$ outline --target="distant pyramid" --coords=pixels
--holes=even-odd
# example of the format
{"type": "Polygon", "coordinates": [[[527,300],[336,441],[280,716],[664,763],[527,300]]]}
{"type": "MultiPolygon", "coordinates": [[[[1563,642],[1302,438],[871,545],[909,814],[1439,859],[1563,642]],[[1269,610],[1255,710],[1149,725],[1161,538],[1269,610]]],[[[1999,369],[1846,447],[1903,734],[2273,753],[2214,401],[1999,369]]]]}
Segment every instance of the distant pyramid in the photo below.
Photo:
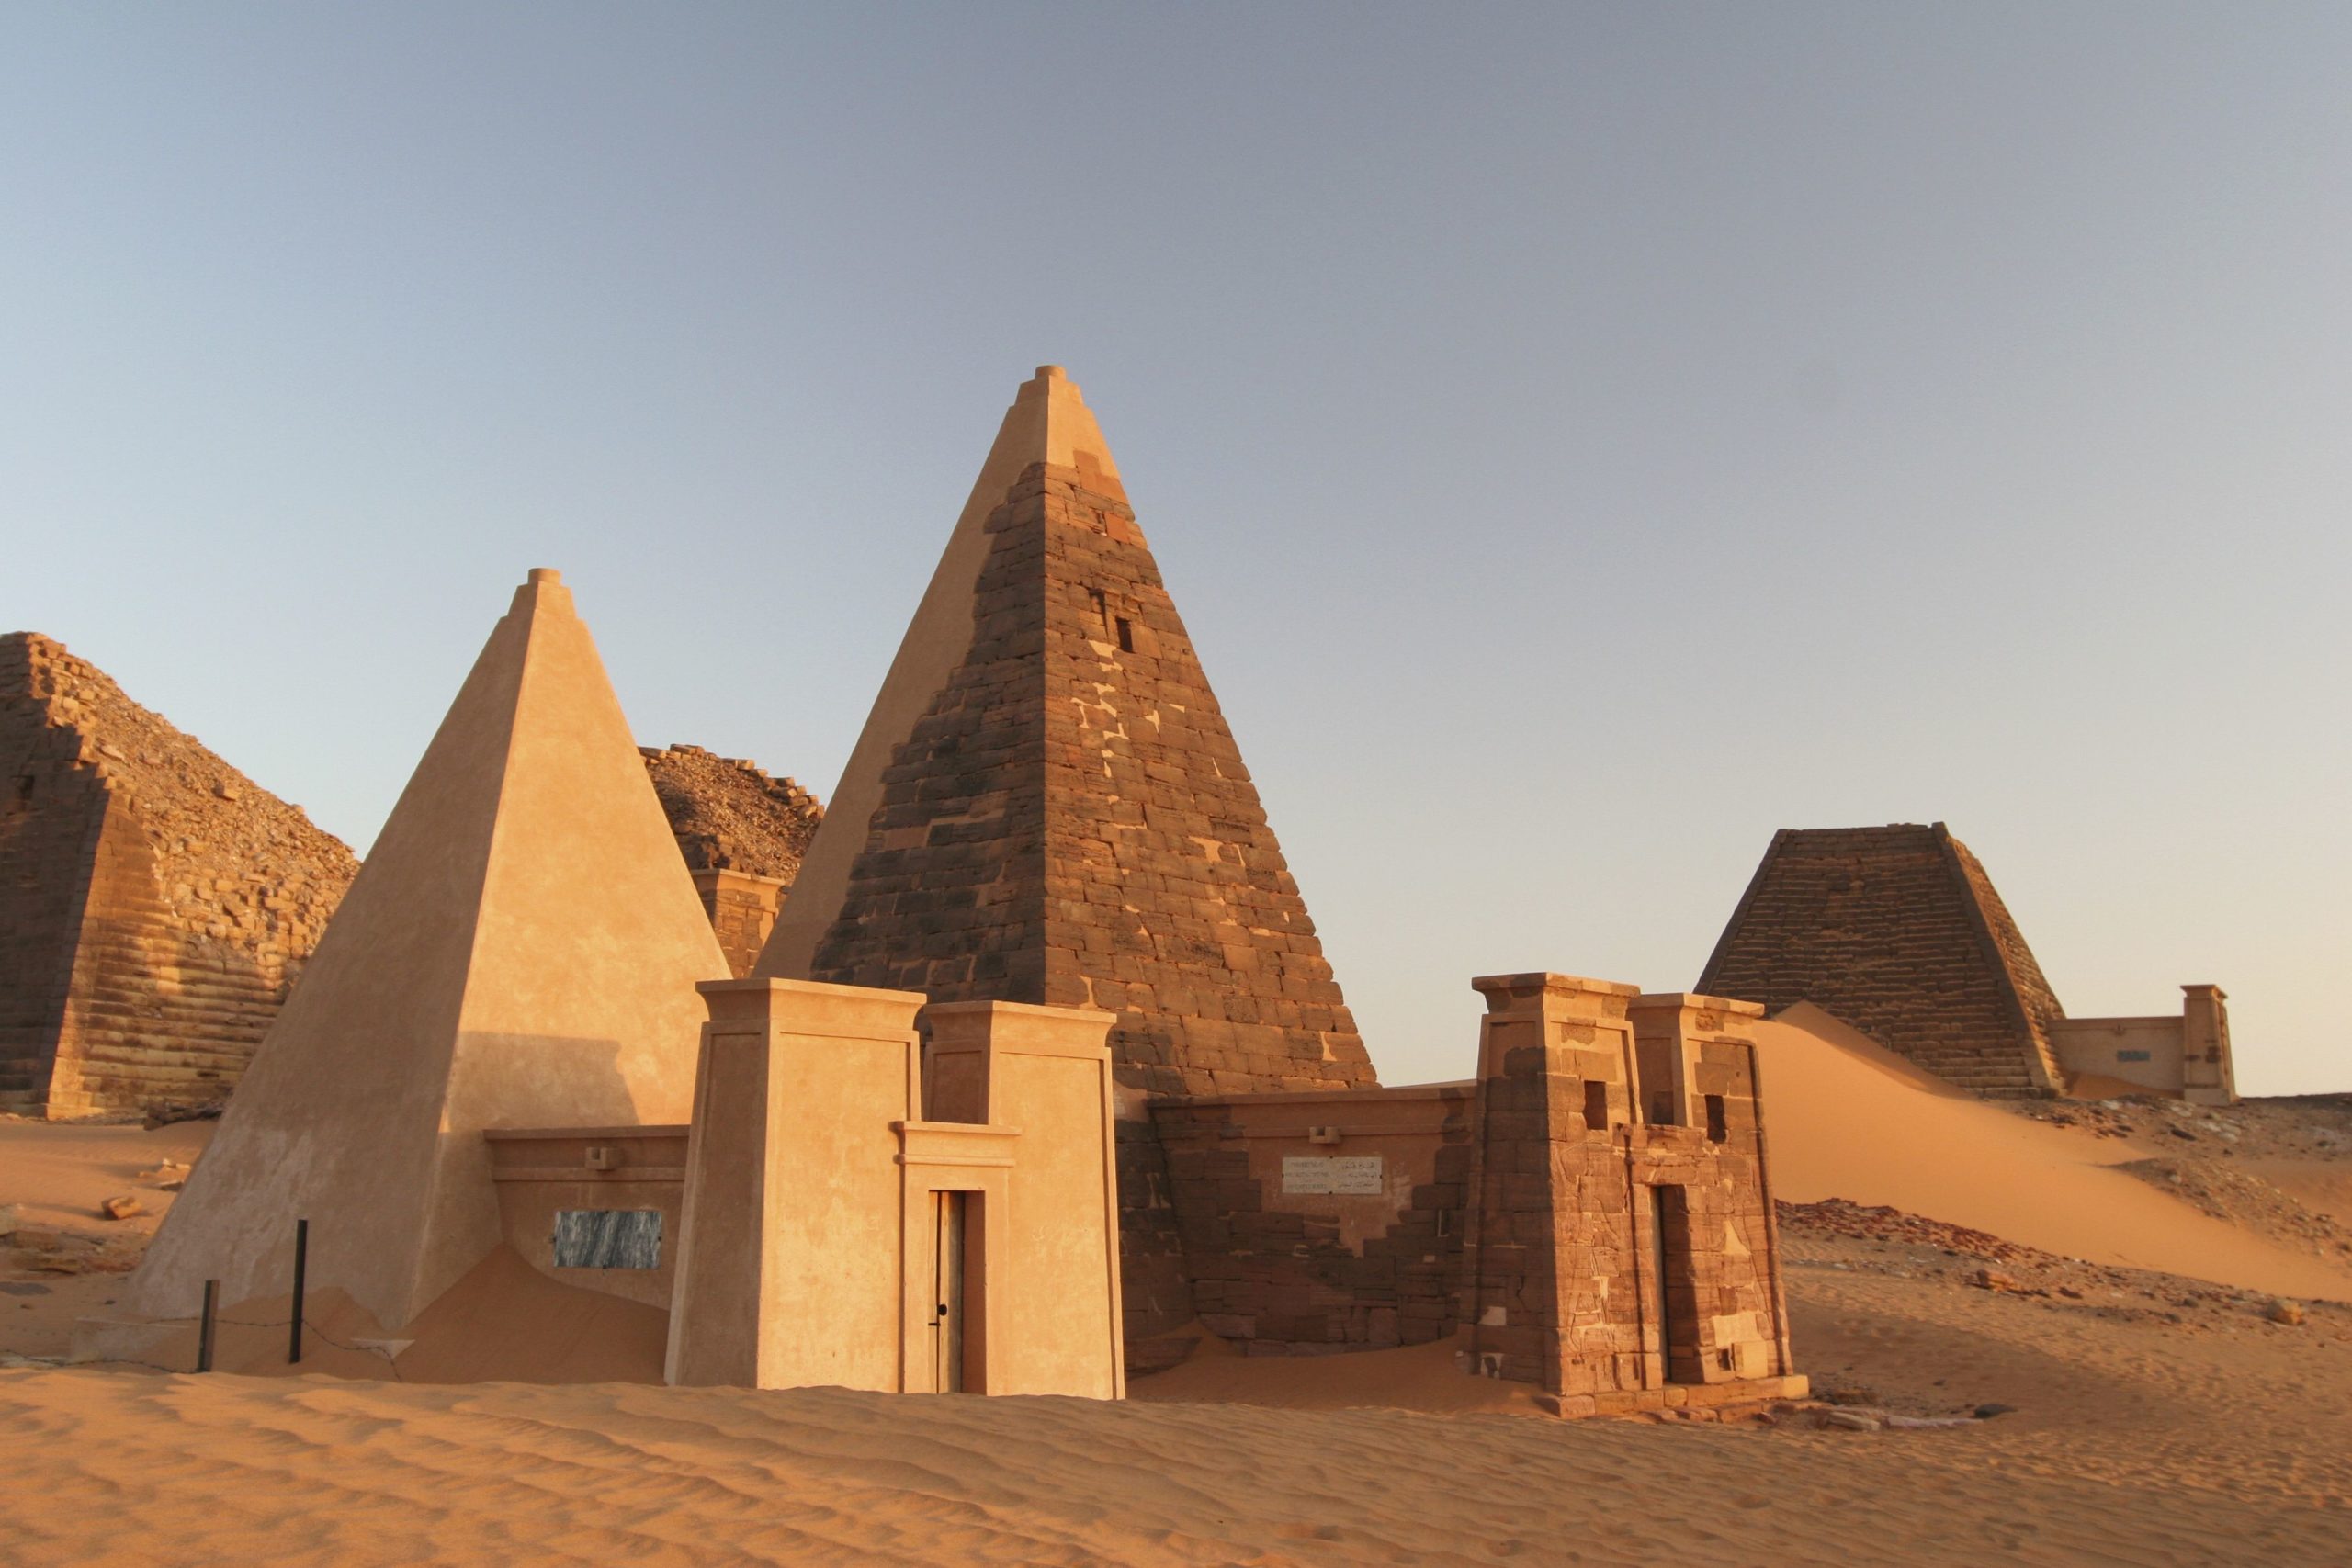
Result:
{"type": "Polygon", "coordinates": [[[640,748],[652,784],[735,978],[747,976],[759,956],[824,812],[815,797],[789,777],[775,778],[749,760],[723,758],[697,746],[675,745],[665,749],[640,748]]]}
{"type": "Polygon", "coordinates": [[[728,973],[591,637],[555,572],[535,570],[487,643],[137,1276],[126,1306],[157,1315],[192,1311],[205,1278],[220,1279],[226,1303],[286,1288],[295,1219],[311,1220],[310,1281],[342,1287],[389,1327],[406,1323],[499,1243],[501,1228],[481,1129],[498,1126],[626,1125],[688,1119],[702,1005],[694,984],[728,973]]]}
{"type": "Polygon", "coordinates": [[[0,637],[0,1110],[56,1115],[220,1099],[235,1084],[358,867],[348,848],[157,715],[131,701],[106,673],[44,636],[17,632],[0,637]]]}
{"type": "Polygon", "coordinates": [[[2065,1016],[2015,921],[1976,857],[1940,823],[1851,829],[1779,830],[1695,987],[1699,992],[1760,1001],[1775,1010],[1808,1000],[1952,1083],[1996,1096],[2047,1095],[2064,1084],[2050,1038],[2050,1026],[2065,1016]]]}
{"type": "Polygon", "coordinates": [[[1130,506],[1107,446],[1074,384],[1050,365],[1020,389],[903,643],[758,966],[758,975],[921,990],[934,998],[1099,1007],[1118,1015],[1110,1037],[1122,1085],[1158,1093],[1371,1084],[1373,1068],[1254,788],[1130,506]]]}

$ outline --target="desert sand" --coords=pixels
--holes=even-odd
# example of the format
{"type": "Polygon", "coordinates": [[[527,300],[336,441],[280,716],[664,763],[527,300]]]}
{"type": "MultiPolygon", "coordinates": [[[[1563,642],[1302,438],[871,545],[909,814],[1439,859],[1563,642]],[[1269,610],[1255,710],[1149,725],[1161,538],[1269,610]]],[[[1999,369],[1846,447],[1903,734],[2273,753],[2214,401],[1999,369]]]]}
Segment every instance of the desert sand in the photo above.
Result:
{"type": "MultiPolygon", "coordinates": [[[[2333,1228],[2352,1177],[2352,1103],[2295,1102],[2295,1111],[2018,1111],[1971,1101],[1815,1017],[1766,1031],[1767,1089],[1798,1363],[1856,1424],[2014,1408],[1950,1428],[1850,1430],[1792,1411],[1763,1426],[1550,1419],[1517,1387],[1457,1376],[1447,1344],[1339,1359],[1238,1358],[1212,1340],[1179,1369],[1136,1382],[1127,1403],[665,1389],[641,1382],[660,1314],[601,1318],[510,1258],[493,1258],[396,1356],[318,1342],[290,1376],[281,1326],[248,1330],[222,1359],[265,1376],[55,1366],[74,1314],[100,1309],[117,1274],[41,1272],[33,1254],[0,1251],[0,1450],[8,1455],[0,1562],[43,1564],[531,1562],[1643,1562],[1699,1558],[1731,1563],[2343,1564],[2352,1550],[2352,1274],[2333,1228]],[[2276,1201],[2238,1224],[2233,1189],[2161,1179],[2181,1154],[2276,1201]],[[482,1347],[489,1312],[528,1302],[536,1347],[482,1347]],[[599,1383],[431,1382],[480,1373],[483,1353],[521,1377],[608,1376],[599,1383]]],[[[57,1248],[115,1268],[151,1221],[98,1221],[95,1203],[118,1190],[168,1203],[136,1179],[171,1146],[197,1153],[202,1129],[64,1128],[0,1122],[0,1201],[24,1204],[24,1224],[107,1238],[57,1248]]],[[[333,1297],[312,1300],[311,1320],[351,1345],[372,1328],[333,1297]]]]}

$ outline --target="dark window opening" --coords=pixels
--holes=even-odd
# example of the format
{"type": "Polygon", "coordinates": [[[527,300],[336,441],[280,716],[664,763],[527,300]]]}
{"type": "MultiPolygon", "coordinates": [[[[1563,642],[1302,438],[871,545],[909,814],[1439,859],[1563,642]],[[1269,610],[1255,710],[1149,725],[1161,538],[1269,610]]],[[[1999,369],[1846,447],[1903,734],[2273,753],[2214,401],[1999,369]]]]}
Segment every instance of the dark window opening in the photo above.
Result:
{"type": "Polygon", "coordinates": [[[1724,1096],[1712,1094],[1705,1097],[1707,1136],[1710,1142],[1721,1144],[1727,1140],[1727,1124],[1724,1096]]]}
{"type": "Polygon", "coordinates": [[[1134,651],[1133,629],[1131,622],[1127,618],[1120,617],[1115,621],[1117,644],[1122,651],[1130,652],[1134,651]]]}
{"type": "Polygon", "coordinates": [[[1610,1123],[1608,1086],[1605,1082],[1588,1080],[1584,1085],[1584,1116],[1587,1128],[1590,1130],[1605,1130],[1610,1123]]]}
{"type": "Polygon", "coordinates": [[[1657,1089],[1652,1093],[1649,1121],[1654,1125],[1673,1125],[1678,1122],[1674,1112],[1674,1099],[1671,1089],[1657,1089]]]}

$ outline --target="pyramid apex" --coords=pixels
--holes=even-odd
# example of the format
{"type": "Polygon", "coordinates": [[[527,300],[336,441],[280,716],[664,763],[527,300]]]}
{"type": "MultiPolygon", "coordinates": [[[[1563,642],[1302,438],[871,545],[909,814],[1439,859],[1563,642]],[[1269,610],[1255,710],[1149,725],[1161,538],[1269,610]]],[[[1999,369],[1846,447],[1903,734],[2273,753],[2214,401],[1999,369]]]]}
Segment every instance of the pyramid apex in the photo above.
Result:
{"type": "Polygon", "coordinates": [[[1125,500],[1115,463],[1080,389],[1061,365],[1038,365],[1034,377],[1020,386],[974,494],[976,502],[983,494],[991,507],[1027,464],[1039,461],[1079,470],[1089,486],[1125,500]]]}
{"type": "Polygon", "coordinates": [[[516,589],[509,613],[516,613],[537,608],[548,608],[566,614],[575,614],[571,590],[563,583],[560,573],[556,568],[536,567],[528,570],[526,581],[516,589]]]}

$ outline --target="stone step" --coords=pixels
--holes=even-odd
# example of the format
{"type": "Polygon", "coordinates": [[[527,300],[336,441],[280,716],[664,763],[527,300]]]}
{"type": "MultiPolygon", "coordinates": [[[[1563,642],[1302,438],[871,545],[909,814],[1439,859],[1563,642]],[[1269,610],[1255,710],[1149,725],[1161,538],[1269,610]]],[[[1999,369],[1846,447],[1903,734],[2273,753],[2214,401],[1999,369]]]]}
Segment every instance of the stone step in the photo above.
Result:
{"type": "Polygon", "coordinates": [[[224,1022],[249,1022],[265,1025],[280,1010],[273,998],[263,1002],[248,993],[223,994],[180,990],[137,991],[120,987],[96,987],[80,998],[82,1011],[157,1017],[166,1012],[219,1020],[224,1022]]]}
{"type": "Polygon", "coordinates": [[[202,1036],[164,1031],[141,1032],[105,1031],[78,1035],[68,1054],[88,1061],[141,1054],[218,1062],[243,1062],[250,1058],[258,1043],[254,1037],[202,1036]]]}
{"type": "Polygon", "coordinates": [[[141,1060],[178,1061],[238,1070],[250,1061],[257,1046],[258,1041],[207,1041],[161,1035],[83,1041],[73,1055],[85,1062],[141,1060]]]}

